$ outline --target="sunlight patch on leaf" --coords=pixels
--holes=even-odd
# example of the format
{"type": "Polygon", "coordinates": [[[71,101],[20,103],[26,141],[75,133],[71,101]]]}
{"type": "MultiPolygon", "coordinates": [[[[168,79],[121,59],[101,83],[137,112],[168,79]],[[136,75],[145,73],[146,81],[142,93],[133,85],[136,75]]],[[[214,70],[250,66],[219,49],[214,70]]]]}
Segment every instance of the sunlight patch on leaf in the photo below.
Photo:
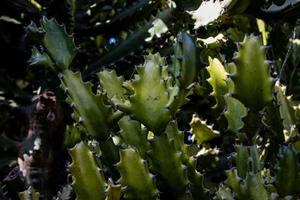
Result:
{"type": "Polygon", "coordinates": [[[199,8],[197,10],[188,12],[192,17],[195,21],[196,19],[195,23],[194,28],[197,29],[202,26],[205,26],[217,19],[225,12],[225,8],[231,3],[231,0],[227,0],[221,1],[217,0],[215,1],[212,0],[208,1],[203,1],[199,8]]]}
{"type": "Polygon", "coordinates": [[[221,33],[217,35],[218,36],[212,37],[213,36],[206,38],[199,38],[198,40],[203,42],[205,45],[209,45],[222,42],[226,42],[227,40],[225,39],[223,34],[221,33]]]}
{"type": "Polygon", "coordinates": [[[9,22],[7,23],[21,24],[21,22],[15,19],[8,16],[1,16],[0,19],[0,21],[9,22]]]}
{"type": "Polygon", "coordinates": [[[148,42],[152,40],[154,36],[157,36],[155,37],[160,38],[162,34],[167,32],[168,31],[168,27],[167,26],[164,22],[164,21],[159,18],[157,19],[156,19],[152,22],[153,26],[148,31],[150,35],[150,37],[146,38],[145,41],[148,42]]]}

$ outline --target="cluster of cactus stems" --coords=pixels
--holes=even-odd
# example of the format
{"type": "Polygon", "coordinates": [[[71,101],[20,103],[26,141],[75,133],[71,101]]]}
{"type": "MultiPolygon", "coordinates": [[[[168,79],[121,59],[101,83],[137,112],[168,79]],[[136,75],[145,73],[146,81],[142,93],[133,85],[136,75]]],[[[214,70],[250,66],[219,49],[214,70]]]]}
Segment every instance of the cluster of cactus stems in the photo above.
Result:
{"type": "MultiPolygon", "coordinates": [[[[232,63],[225,63],[216,58],[208,57],[208,67],[202,68],[199,64],[199,53],[201,49],[187,32],[178,33],[174,46],[172,61],[168,63],[159,53],[150,53],[144,57],[144,63],[136,67],[136,72],[133,78],[127,80],[112,70],[103,69],[98,73],[99,85],[83,81],[80,72],[72,72],[70,65],[77,51],[73,40],[55,20],[43,18],[39,25],[31,24],[29,31],[40,36],[40,44],[44,46],[45,53],[33,48],[30,65],[45,66],[55,71],[61,81],[61,87],[66,93],[68,102],[73,111],[74,124],[67,129],[66,140],[69,146],[75,145],[69,150],[72,161],[69,168],[73,178],[72,186],[78,200],[121,199],[246,199],[256,200],[289,198],[299,193],[300,176],[298,160],[299,144],[298,140],[299,106],[293,101],[291,96],[286,96],[285,86],[270,77],[270,66],[260,38],[255,36],[246,36],[239,46],[232,63]],[[184,139],[184,134],[178,127],[176,116],[190,95],[196,95],[199,88],[208,87],[198,80],[200,71],[207,71],[210,96],[216,101],[212,109],[217,117],[214,124],[208,122],[199,112],[195,112],[190,120],[190,129],[192,144],[187,144],[184,139]],[[199,165],[198,160],[208,155],[213,157],[214,162],[218,164],[221,157],[222,147],[213,148],[212,142],[227,135],[233,138],[236,144],[227,161],[233,163],[225,171],[226,178],[215,186],[206,176],[206,172],[199,165]],[[275,166],[270,166],[266,159],[271,156],[272,138],[264,144],[264,132],[261,128],[262,124],[266,127],[280,127],[272,133],[282,135],[283,140],[280,144],[275,166]],[[225,121],[226,127],[221,127],[225,121]]],[[[20,195],[36,194],[35,189],[31,188],[20,195]]],[[[32,199],[39,199],[38,195],[32,195],[32,199]]]]}
{"type": "MultiPolygon", "coordinates": [[[[256,35],[246,35],[241,43],[237,43],[237,50],[231,60],[220,56],[206,56],[207,66],[203,66],[200,60],[206,49],[187,31],[179,32],[173,42],[171,59],[152,52],[144,56],[144,62],[135,68],[133,77],[120,77],[114,69],[98,69],[104,65],[122,59],[145,43],[165,33],[174,26],[174,15],[185,3],[178,1],[166,1],[170,6],[160,11],[138,31],[129,35],[124,41],[83,72],[72,70],[72,61],[79,50],[75,45],[73,38],[67,34],[64,26],[58,24],[56,20],[43,17],[38,24],[32,22],[27,28],[27,34],[33,37],[40,48],[33,47],[29,63],[31,67],[42,66],[56,73],[66,97],[65,101],[69,104],[72,114],[73,123],[66,128],[64,143],[72,161],[67,167],[72,177],[72,184],[64,186],[57,196],[57,199],[69,199],[73,190],[78,200],[161,199],[177,199],[181,200],[198,199],[254,200],[299,199],[300,189],[300,170],[299,159],[300,145],[298,132],[300,113],[300,104],[287,95],[286,88],[278,79],[272,76],[271,62],[267,59],[265,41],[256,35]],[[211,106],[209,116],[200,110],[196,110],[188,116],[190,130],[181,130],[181,122],[178,118],[191,98],[208,99],[211,106]],[[86,82],[82,81],[92,74],[96,75],[97,81],[86,82]],[[221,146],[219,140],[225,141],[221,146]]],[[[206,1],[222,8],[219,15],[226,11],[228,15],[241,14],[253,4],[250,0],[236,1],[218,1],[206,1]]],[[[25,200],[52,199],[46,192],[29,182],[30,187],[18,195],[25,200]]],[[[141,0],[116,17],[115,21],[122,20],[148,5],[148,1],[141,0]]],[[[274,1],[271,8],[263,11],[273,15],[283,10],[294,9],[296,4],[288,1],[283,5],[274,1]]],[[[201,26],[203,22],[197,11],[189,12],[196,21],[195,28],[201,26]]],[[[204,8],[200,6],[199,11],[204,8]]]]}

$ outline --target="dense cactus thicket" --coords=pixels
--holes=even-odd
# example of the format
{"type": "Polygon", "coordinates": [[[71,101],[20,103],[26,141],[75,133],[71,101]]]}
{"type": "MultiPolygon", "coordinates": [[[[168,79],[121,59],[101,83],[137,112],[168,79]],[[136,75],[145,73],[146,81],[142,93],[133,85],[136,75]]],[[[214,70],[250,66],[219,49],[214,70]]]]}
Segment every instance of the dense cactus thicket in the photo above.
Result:
{"type": "Polygon", "coordinates": [[[0,71],[0,200],[43,200],[72,200],[168,199],[193,200],[275,200],[300,199],[300,133],[300,2],[296,0],[134,0],[48,0],[3,0],[0,7],[0,71]]]}

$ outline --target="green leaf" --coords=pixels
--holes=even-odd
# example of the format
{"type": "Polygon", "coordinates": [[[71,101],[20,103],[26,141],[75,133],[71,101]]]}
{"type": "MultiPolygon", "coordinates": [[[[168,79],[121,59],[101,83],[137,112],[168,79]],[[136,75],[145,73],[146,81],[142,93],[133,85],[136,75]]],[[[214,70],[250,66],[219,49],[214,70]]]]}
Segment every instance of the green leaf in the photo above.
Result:
{"type": "Polygon", "coordinates": [[[188,145],[184,143],[184,134],[180,131],[179,131],[175,122],[176,121],[171,121],[167,127],[165,131],[170,141],[172,141],[176,150],[176,151],[181,152],[181,159],[184,165],[186,165],[187,171],[187,175],[190,182],[190,187],[193,198],[198,199],[209,199],[208,192],[208,190],[204,187],[203,182],[203,177],[196,169],[196,163],[194,158],[190,157],[188,150],[188,145]]]}
{"type": "Polygon", "coordinates": [[[179,152],[175,148],[174,146],[165,134],[159,136],[155,136],[151,143],[152,148],[150,152],[150,156],[152,160],[152,170],[158,175],[157,179],[160,190],[167,191],[172,191],[174,196],[179,195],[179,196],[183,194],[187,185],[187,178],[179,152]]]}
{"type": "Polygon", "coordinates": [[[167,135],[169,139],[169,140],[174,141],[174,146],[177,152],[178,151],[179,151],[183,153],[183,156],[188,157],[187,146],[184,142],[184,134],[180,131],[178,129],[175,121],[171,121],[168,125],[165,132],[167,135]]]}
{"type": "Polygon", "coordinates": [[[172,97],[174,97],[170,99],[168,106],[170,111],[172,115],[175,115],[178,111],[182,105],[186,104],[189,100],[187,97],[188,96],[192,93],[192,87],[191,87],[187,89],[179,89],[178,87],[174,87],[172,93],[169,95],[172,97]]]}
{"type": "Polygon", "coordinates": [[[59,70],[63,70],[68,68],[72,61],[76,53],[76,48],[72,37],[68,36],[64,27],[58,24],[56,20],[54,19],[50,19],[50,20],[45,17],[42,18],[41,22],[40,22],[45,32],[45,34],[43,40],[43,44],[46,48],[49,55],[53,60],[57,66],[59,70]]]}
{"type": "Polygon", "coordinates": [[[282,86],[278,80],[275,85],[275,89],[278,105],[279,103],[279,110],[281,119],[283,120],[282,123],[284,130],[283,129],[284,138],[286,142],[293,140],[293,138],[297,137],[298,133],[297,125],[299,125],[299,116],[298,114],[299,110],[299,106],[295,106],[295,104],[292,99],[292,96],[287,96],[285,95],[286,91],[286,87],[282,86]]]}
{"type": "Polygon", "coordinates": [[[237,154],[235,159],[237,168],[237,170],[239,177],[244,178],[245,178],[248,172],[249,167],[248,162],[249,155],[248,148],[246,146],[242,146],[238,145],[240,146],[236,146],[236,150],[237,154]]]}
{"type": "Polygon", "coordinates": [[[102,71],[98,74],[100,82],[101,88],[113,102],[117,104],[125,100],[126,99],[125,96],[126,91],[123,87],[124,78],[122,77],[118,77],[115,71],[114,70],[108,71],[109,70],[105,70],[103,71],[102,71]]]}
{"type": "Polygon", "coordinates": [[[267,191],[264,186],[263,181],[260,174],[259,173],[253,174],[255,173],[247,173],[245,178],[241,180],[241,178],[237,175],[237,171],[235,170],[231,170],[227,171],[227,176],[226,185],[227,185],[232,188],[232,189],[237,195],[238,199],[253,200],[268,200],[269,196],[267,191]]]}
{"type": "MultiPolygon", "coordinates": [[[[262,117],[260,113],[260,112],[250,110],[249,108],[247,116],[245,116],[243,120],[244,124],[243,132],[245,132],[245,135],[242,136],[246,136],[245,138],[243,137],[243,139],[246,139],[254,141],[255,137],[256,136],[258,135],[260,130],[262,126],[262,117]]],[[[243,142],[245,142],[244,140],[243,142]]]]}
{"type": "Polygon", "coordinates": [[[26,28],[26,36],[30,37],[29,38],[37,43],[42,43],[43,41],[43,39],[45,35],[45,29],[44,31],[43,27],[38,27],[38,25],[32,21],[26,28]]]}
{"type": "Polygon", "coordinates": [[[120,153],[120,161],[117,165],[118,170],[120,171],[121,177],[120,182],[122,186],[126,187],[125,192],[125,199],[139,199],[156,199],[158,194],[158,190],[156,188],[153,175],[150,172],[138,153],[134,149],[130,148],[129,149],[121,150],[120,153]]]}
{"type": "Polygon", "coordinates": [[[29,187],[28,189],[24,191],[19,193],[20,200],[39,200],[40,198],[40,193],[36,192],[32,187],[29,187]]]}
{"type": "Polygon", "coordinates": [[[217,195],[217,199],[220,200],[234,200],[234,197],[232,193],[229,188],[226,187],[226,186],[223,186],[219,187],[219,188],[216,194],[217,195]]]}
{"type": "Polygon", "coordinates": [[[172,60],[173,70],[173,74],[175,78],[177,87],[174,87],[172,91],[174,95],[174,99],[170,100],[170,104],[169,108],[173,116],[177,112],[180,107],[187,102],[188,102],[187,97],[191,92],[192,86],[197,78],[198,73],[199,69],[198,62],[199,58],[198,57],[198,50],[196,45],[194,41],[188,33],[182,32],[177,35],[177,40],[174,49],[174,56],[172,60]]]}
{"type": "Polygon", "coordinates": [[[111,123],[112,119],[113,112],[111,106],[105,104],[105,97],[101,94],[95,95],[92,91],[91,87],[92,87],[91,83],[84,83],[81,78],[80,73],[75,73],[69,70],[65,70],[62,74],[62,78],[61,79],[63,87],[68,91],[68,101],[74,108],[75,113],[74,118],[80,122],[86,130],[88,135],[90,135],[98,139],[106,140],[109,135],[108,131],[111,123]]]}
{"type": "Polygon", "coordinates": [[[239,145],[237,146],[236,147],[236,153],[237,151],[236,160],[235,158],[239,177],[244,178],[246,178],[246,175],[250,172],[255,174],[259,172],[261,169],[260,161],[257,147],[255,145],[253,146],[243,146],[239,145]]]}
{"type": "Polygon", "coordinates": [[[202,144],[215,138],[220,136],[220,135],[219,131],[213,130],[213,129],[212,125],[208,125],[207,126],[206,121],[202,121],[198,116],[194,114],[191,123],[190,121],[191,131],[193,135],[193,140],[196,140],[198,144],[202,144]]]}
{"type": "Polygon", "coordinates": [[[64,134],[64,146],[67,147],[72,147],[77,143],[79,142],[81,138],[79,137],[81,136],[80,132],[76,126],[71,125],[67,125],[66,130],[64,134]]]}
{"type": "Polygon", "coordinates": [[[112,178],[116,178],[118,175],[117,168],[116,170],[115,165],[119,160],[119,148],[114,142],[112,137],[110,137],[105,141],[99,141],[99,145],[101,152],[101,158],[102,164],[108,167],[109,171],[112,175],[112,178]]]}
{"type": "Polygon", "coordinates": [[[188,179],[190,182],[190,188],[193,198],[196,199],[208,200],[212,198],[210,198],[209,189],[207,189],[204,185],[204,176],[198,172],[195,168],[190,165],[191,166],[187,166],[188,178],[188,179]]]}
{"type": "Polygon", "coordinates": [[[300,192],[299,183],[300,185],[300,174],[299,176],[300,167],[298,161],[297,155],[296,153],[291,146],[282,146],[282,147],[279,152],[279,158],[277,166],[277,172],[275,176],[275,185],[279,194],[283,197],[287,195],[290,195],[295,194],[300,192]]]}
{"type": "Polygon", "coordinates": [[[216,58],[212,59],[213,58],[209,57],[209,65],[207,68],[208,73],[209,71],[210,77],[208,80],[213,89],[211,95],[215,97],[216,101],[216,103],[215,108],[219,108],[223,109],[224,107],[225,102],[224,101],[224,95],[229,91],[227,83],[227,73],[224,68],[221,62],[216,58]]]}
{"type": "Polygon", "coordinates": [[[198,56],[197,47],[190,35],[185,32],[184,32],[177,34],[177,41],[174,48],[173,68],[174,72],[173,73],[175,76],[179,81],[179,85],[180,89],[185,89],[189,87],[196,79],[198,74],[197,57],[198,56]]]}
{"type": "Polygon", "coordinates": [[[239,131],[244,127],[244,123],[242,120],[247,114],[247,110],[245,106],[238,100],[228,95],[226,95],[224,96],[227,108],[226,109],[225,114],[224,114],[228,122],[228,130],[230,130],[239,135],[239,131]]]}
{"type": "Polygon", "coordinates": [[[264,186],[263,181],[259,173],[255,174],[249,173],[246,178],[244,188],[244,199],[251,200],[269,200],[269,196],[267,191],[264,186]]]}
{"type": "Polygon", "coordinates": [[[105,200],[120,200],[121,198],[121,186],[120,184],[116,185],[115,185],[111,182],[109,182],[107,190],[107,196],[105,200]]]}
{"type": "Polygon", "coordinates": [[[233,41],[236,42],[242,42],[244,37],[244,34],[241,30],[236,27],[232,28],[228,28],[226,32],[227,37],[233,41]]]}
{"type": "Polygon", "coordinates": [[[260,172],[260,171],[262,168],[260,160],[260,155],[256,145],[254,145],[249,147],[248,146],[250,158],[249,161],[249,166],[250,172],[255,174],[260,172]]]}
{"type": "Polygon", "coordinates": [[[257,18],[256,20],[259,31],[262,35],[262,37],[263,45],[267,45],[268,37],[268,33],[266,27],[266,23],[262,20],[257,18]]]}
{"type": "Polygon", "coordinates": [[[237,146],[236,149],[237,153],[236,160],[237,169],[233,169],[226,172],[227,176],[226,185],[232,188],[232,189],[237,195],[238,199],[253,200],[261,200],[259,199],[265,200],[269,199],[269,195],[267,191],[264,186],[262,178],[260,174],[261,167],[258,152],[256,146],[237,146]]]}
{"type": "Polygon", "coordinates": [[[32,52],[32,54],[30,60],[28,60],[29,65],[32,66],[44,66],[48,67],[53,68],[53,63],[47,53],[40,53],[40,51],[35,47],[33,47],[32,52]]]}
{"type": "Polygon", "coordinates": [[[71,156],[73,161],[70,167],[71,172],[74,177],[74,181],[72,185],[75,191],[77,196],[77,200],[104,200],[106,196],[105,191],[105,180],[99,171],[94,157],[92,153],[89,149],[87,145],[81,142],[73,148],[68,151],[71,156]]]}
{"type": "Polygon", "coordinates": [[[272,82],[270,78],[269,73],[268,65],[266,62],[266,58],[265,53],[263,49],[260,44],[259,39],[253,36],[245,37],[244,41],[239,48],[239,51],[235,59],[235,63],[237,67],[236,72],[232,78],[234,82],[235,88],[234,92],[234,96],[238,99],[247,107],[251,109],[258,110],[262,109],[264,106],[272,100],[272,82]]]}
{"type": "MultiPolygon", "coordinates": [[[[280,141],[283,138],[282,135],[276,133],[282,133],[284,129],[283,126],[281,117],[280,112],[280,107],[277,103],[273,102],[275,103],[271,104],[264,109],[263,122],[265,125],[272,129],[280,141]]],[[[275,87],[276,89],[276,86],[275,87]]]]}
{"type": "Polygon", "coordinates": [[[128,145],[135,147],[139,152],[144,159],[146,155],[146,153],[149,150],[150,146],[149,142],[147,140],[148,131],[142,128],[140,123],[138,121],[132,120],[127,116],[125,116],[118,122],[121,132],[120,130],[120,135],[124,142],[128,145]]]}
{"type": "Polygon", "coordinates": [[[296,114],[296,110],[294,108],[294,104],[291,96],[286,96],[286,87],[282,86],[278,80],[275,85],[275,90],[278,103],[280,107],[279,108],[280,114],[283,121],[283,123],[284,129],[289,130],[290,130],[290,128],[300,123],[299,122],[299,121],[296,114]]]}
{"type": "Polygon", "coordinates": [[[144,65],[138,68],[138,75],[136,75],[134,80],[131,82],[130,86],[133,90],[134,94],[130,96],[129,101],[123,104],[119,105],[121,111],[131,114],[132,118],[137,120],[144,124],[148,128],[156,134],[160,134],[164,131],[166,126],[171,118],[171,114],[168,108],[172,99],[174,99],[173,87],[168,85],[168,80],[172,77],[169,77],[165,64],[165,60],[158,54],[150,55],[145,57],[145,61],[144,65]]]}
{"type": "Polygon", "coordinates": [[[154,37],[155,35],[158,38],[160,38],[162,34],[166,33],[168,31],[168,27],[167,26],[162,19],[158,18],[156,19],[152,22],[152,26],[153,25],[148,31],[148,32],[150,35],[149,37],[145,39],[145,41],[150,42],[154,37]]]}
{"type": "Polygon", "coordinates": [[[235,168],[234,170],[230,170],[226,171],[227,178],[225,182],[225,184],[231,188],[237,195],[238,193],[238,196],[241,196],[240,179],[238,176],[237,171],[235,168]]]}

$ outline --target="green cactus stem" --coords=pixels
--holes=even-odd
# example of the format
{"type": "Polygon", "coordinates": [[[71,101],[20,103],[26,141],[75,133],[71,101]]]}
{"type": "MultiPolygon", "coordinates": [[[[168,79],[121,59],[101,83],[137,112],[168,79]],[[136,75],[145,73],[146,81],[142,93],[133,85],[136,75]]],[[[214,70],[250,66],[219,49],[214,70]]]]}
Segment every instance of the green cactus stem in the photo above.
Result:
{"type": "Polygon", "coordinates": [[[197,54],[198,52],[197,47],[195,43],[189,34],[185,32],[184,32],[177,34],[177,41],[174,48],[173,67],[174,72],[173,73],[175,77],[179,80],[179,86],[181,89],[185,89],[189,87],[196,79],[198,74],[199,69],[198,62],[197,54]]]}
{"type": "Polygon", "coordinates": [[[196,140],[198,144],[202,144],[211,140],[215,138],[220,136],[220,132],[215,130],[213,130],[213,126],[211,125],[207,125],[206,121],[201,120],[196,114],[194,114],[191,122],[190,123],[191,128],[191,132],[193,135],[193,140],[196,140]]]}
{"type": "Polygon", "coordinates": [[[280,149],[279,156],[277,167],[277,172],[275,176],[275,185],[279,194],[283,197],[287,195],[290,195],[295,194],[300,192],[299,186],[300,182],[300,177],[299,173],[300,167],[298,161],[297,155],[295,151],[292,146],[284,146],[280,149]]]}
{"type": "Polygon", "coordinates": [[[234,192],[237,195],[238,199],[253,200],[269,200],[269,194],[266,189],[262,178],[260,172],[262,168],[259,158],[259,153],[256,146],[237,146],[236,149],[237,153],[236,158],[236,169],[232,169],[227,171],[227,180],[225,181],[226,185],[230,187],[234,192]]]}
{"type": "Polygon", "coordinates": [[[106,196],[105,191],[105,180],[103,176],[99,171],[94,157],[92,153],[89,149],[87,145],[82,142],[79,143],[69,151],[73,161],[71,165],[70,164],[70,169],[74,178],[73,184],[72,185],[75,191],[77,196],[77,200],[104,200],[106,196]]]}
{"type": "Polygon", "coordinates": [[[224,114],[228,122],[228,130],[229,130],[235,133],[240,139],[244,139],[245,137],[243,133],[241,133],[241,129],[245,126],[244,125],[243,119],[247,114],[248,113],[246,108],[240,101],[235,98],[228,95],[225,95],[225,100],[227,108],[224,114]]]}
{"type": "Polygon", "coordinates": [[[62,84],[63,88],[67,88],[68,96],[67,101],[73,106],[75,111],[73,116],[76,120],[80,122],[85,129],[87,134],[104,141],[108,138],[109,134],[109,126],[112,120],[113,112],[112,107],[106,104],[105,96],[100,94],[96,95],[92,92],[92,83],[84,83],[81,78],[80,73],[75,73],[69,70],[65,70],[62,75],[62,84]]]}
{"type": "Polygon", "coordinates": [[[150,152],[150,157],[152,161],[151,170],[157,174],[157,180],[158,188],[162,191],[166,192],[171,190],[173,194],[169,194],[175,197],[184,195],[188,182],[185,168],[181,159],[180,152],[176,151],[175,147],[173,146],[171,142],[166,135],[162,134],[164,135],[156,136],[151,142],[151,146],[152,148],[150,152]]]}
{"type": "MultiPolygon", "coordinates": [[[[286,96],[286,87],[282,86],[278,80],[275,85],[275,91],[277,95],[276,95],[279,106],[279,109],[281,118],[283,121],[282,123],[285,130],[285,131],[289,131],[299,124],[299,118],[297,115],[297,109],[298,109],[294,102],[292,100],[292,96],[286,96]]],[[[286,134],[285,139],[286,141],[289,140],[290,136],[286,134]]]]}
{"type": "Polygon", "coordinates": [[[27,29],[29,32],[29,34],[36,33],[40,33],[41,37],[41,43],[46,49],[46,53],[41,54],[35,50],[33,51],[32,56],[30,60],[31,64],[45,64],[45,61],[51,67],[52,65],[49,58],[50,58],[55,66],[55,70],[61,71],[67,69],[71,63],[76,54],[77,50],[72,37],[68,36],[64,27],[64,26],[59,25],[55,19],[48,19],[44,16],[40,22],[41,27],[39,29],[36,24],[31,24],[27,29]]]}
{"type": "Polygon", "coordinates": [[[145,57],[145,63],[138,68],[138,75],[136,75],[134,80],[130,84],[130,88],[133,90],[134,94],[132,94],[127,102],[117,105],[120,109],[122,111],[131,115],[132,118],[137,120],[144,124],[148,128],[156,134],[161,134],[165,129],[168,123],[171,119],[171,114],[168,108],[174,98],[175,95],[173,91],[175,86],[173,87],[169,85],[167,80],[171,78],[168,74],[167,69],[165,65],[165,60],[158,54],[151,54],[145,57]]]}
{"type": "Polygon", "coordinates": [[[106,189],[107,196],[105,200],[120,200],[121,198],[121,186],[120,184],[116,185],[111,182],[109,182],[108,184],[107,191],[106,189]]]}
{"type": "Polygon", "coordinates": [[[142,157],[143,158],[147,157],[146,156],[147,151],[150,150],[150,145],[147,139],[148,131],[144,128],[142,126],[138,121],[132,120],[127,116],[125,116],[118,122],[120,129],[120,135],[124,142],[126,144],[136,148],[142,157]]]}
{"type": "Polygon", "coordinates": [[[99,89],[107,94],[108,98],[115,104],[118,104],[126,100],[127,99],[125,95],[126,93],[126,91],[124,87],[123,88],[124,79],[121,75],[119,78],[114,70],[109,71],[107,70],[103,70],[105,71],[101,71],[98,75],[100,81],[100,85],[101,87],[99,89]]]}
{"type": "Polygon", "coordinates": [[[216,58],[212,59],[213,58],[209,57],[209,65],[207,68],[208,73],[209,71],[210,77],[207,81],[209,82],[213,89],[211,95],[215,97],[216,101],[216,105],[213,107],[223,109],[225,104],[224,95],[228,93],[229,91],[227,83],[227,73],[224,67],[220,61],[216,58]]]}
{"type": "Polygon", "coordinates": [[[234,91],[233,96],[240,100],[245,106],[253,110],[259,110],[261,109],[272,100],[272,90],[273,84],[271,79],[269,75],[269,71],[264,50],[261,46],[259,39],[253,36],[246,36],[244,41],[239,48],[237,56],[235,57],[236,71],[237,72],[232,75],[232,79],[234,83],[234,91]]]}
{"type": "Polygon", "coordinates": [[[156,199],[158,194],[158,190],[156,188],[154,180],[154,176],[150,173],[147,166],[141,158],[139,154],[134,149],[130,148],[129,149],[121,150],[120,153],[120,161],[117,166],[121,174],[120,182],[124,188],[126,186],[125,195],[125,199],[142,199],[149,200],[156,199]]]}

